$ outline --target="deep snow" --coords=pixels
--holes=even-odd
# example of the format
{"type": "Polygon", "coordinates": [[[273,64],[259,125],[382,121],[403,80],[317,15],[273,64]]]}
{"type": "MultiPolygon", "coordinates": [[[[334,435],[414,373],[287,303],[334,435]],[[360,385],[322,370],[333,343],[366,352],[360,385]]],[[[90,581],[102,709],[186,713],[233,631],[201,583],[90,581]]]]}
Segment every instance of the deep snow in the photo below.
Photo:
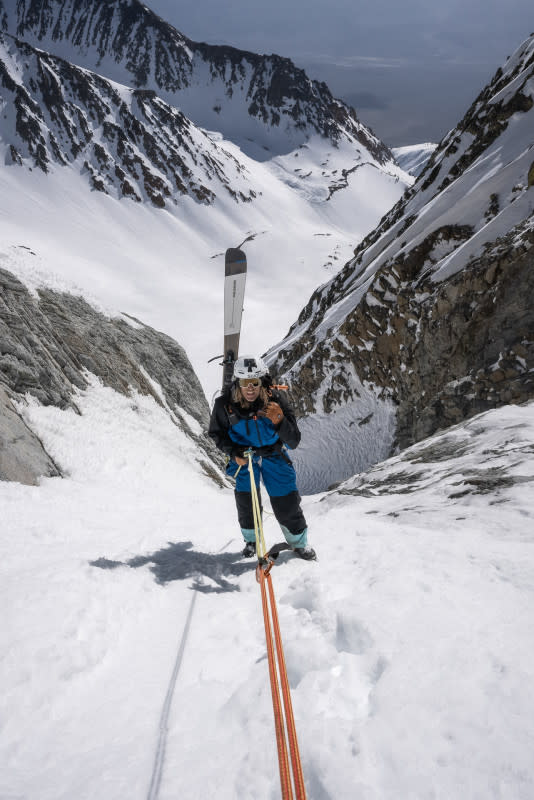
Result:
{"type": "MultiPolygon", "coordinates": [[[[0,483],[3,615],[1,661],[2,708],[0,797],[12,800],[121,800],[147,797],[158,741],[160,716],[193,596],[198,592],[172,703],[159,798],[207,799],[213,797],[262,800],[279,796],[274,733],[259,591],[251,562],[239,558],[240,543],[231,489],[219,489],[200,471],[195,448],[152,398],[119,395],[95,381],[76,399],[83,415],[30,403],[22,412],[69,477],[43,480],[39,487],[0,483]]],[[[343,485],[342,492],[305,498],[304,508],[319,561],[310,565],[282,553],[273,573],[309,800],[479,799],[530,800],[534,793],[533,744],[534,544],[533,454],[534,404],[491,411],[414,447],[343,485]]],[[[268,545],[280,538],[271,516],[265,526],[268,545]]]]}

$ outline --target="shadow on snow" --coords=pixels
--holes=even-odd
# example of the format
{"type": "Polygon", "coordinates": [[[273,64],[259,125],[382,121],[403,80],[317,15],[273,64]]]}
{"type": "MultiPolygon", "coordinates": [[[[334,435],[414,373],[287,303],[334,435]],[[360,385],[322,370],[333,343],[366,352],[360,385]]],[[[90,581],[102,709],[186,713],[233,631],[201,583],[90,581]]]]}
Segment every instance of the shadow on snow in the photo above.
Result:
{"type": "Polygon", "coordinates": [[[236,577],[249,572],[254,572],[257,564],[255,559],[244,562],[240,552],[232,553],[206,553],[194,550],[192,542],[176,542],[147,556],[137,556],[125,562],[117,561],[101,558],[89,562],[91,566],[107,569],[114,569],[121,566],[136,568],[150,565],[150,569],[158,583],[164,585],[172,581],[193,578],[192,589],[203,593],[239,591],[239,586],[227,579],[231,577],[236,577]],[[205,577],[217,584],[204,583],[205,577]]]}

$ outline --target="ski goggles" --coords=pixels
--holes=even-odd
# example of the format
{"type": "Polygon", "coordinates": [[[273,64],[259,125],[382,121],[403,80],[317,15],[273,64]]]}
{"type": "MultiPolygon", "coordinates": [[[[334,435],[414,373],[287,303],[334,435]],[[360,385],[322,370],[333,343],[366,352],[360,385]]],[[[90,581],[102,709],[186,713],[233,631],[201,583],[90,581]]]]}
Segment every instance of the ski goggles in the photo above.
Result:
{"type": "Polygon", "coordinates": [[[251,386],[255,388],[261,386],[261,381],[257,378],[243,378],[239,380],[239,385],[242,389],[251,386]]]}

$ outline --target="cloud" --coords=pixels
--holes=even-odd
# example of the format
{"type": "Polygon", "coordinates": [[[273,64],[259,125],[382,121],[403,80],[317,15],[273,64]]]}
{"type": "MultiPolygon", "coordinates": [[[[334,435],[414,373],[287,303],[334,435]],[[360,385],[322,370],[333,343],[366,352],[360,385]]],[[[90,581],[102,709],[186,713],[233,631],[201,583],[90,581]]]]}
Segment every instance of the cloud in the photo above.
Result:
{"type": "Polygon", "coordinates": [[[353,93],[346,93],[343,99],[357,110],[386,110],[389,106],[389,104],[384,97],[369,91],[358,91],[353,93]]]}
{"type": "Polygon", "coordinates": [[[333,54],[310,52],[305,52],[299,55],[300,60],[310,60],[317,64],[326,64],[341,68],[353,69],[356,68],[381,69],[395,69],[406,66],[409,62],[408,59],[398,58],[390,58],[386,57],[353,55],[349,56],[340,56],[333,54]]]}

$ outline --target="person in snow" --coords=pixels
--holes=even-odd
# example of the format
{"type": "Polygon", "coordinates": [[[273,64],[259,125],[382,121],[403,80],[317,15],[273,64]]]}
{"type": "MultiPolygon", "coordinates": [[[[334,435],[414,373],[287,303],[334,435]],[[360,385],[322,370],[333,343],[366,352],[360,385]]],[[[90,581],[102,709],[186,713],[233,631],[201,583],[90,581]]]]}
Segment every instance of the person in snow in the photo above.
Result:
{"type": "Polygon", "coordinates": [[[235,495],[238,519],[245,542],[243,556],[250,557],[255,554],[256,548],[248,458],[244,457],[245,450],[251,449],[254,475],[261,508],[261,496],[259,492],[260,475],[270,497],[273,511],[289,546],[299,556],[307,560],[315,559],[316,553],[307,543],[307,524],[301,509],[295,470],[287,452],[288,448],[293,449],[299,444],[301,436],[294,414],[284,393],[274,388],[266,366],[262,359],[254,356],[243,356],[235,362],[232,384],[226,392],[216,399],[210,421],[209,434],[218,448],[228,456],[227,474],[236,478],[235,495]]]}

